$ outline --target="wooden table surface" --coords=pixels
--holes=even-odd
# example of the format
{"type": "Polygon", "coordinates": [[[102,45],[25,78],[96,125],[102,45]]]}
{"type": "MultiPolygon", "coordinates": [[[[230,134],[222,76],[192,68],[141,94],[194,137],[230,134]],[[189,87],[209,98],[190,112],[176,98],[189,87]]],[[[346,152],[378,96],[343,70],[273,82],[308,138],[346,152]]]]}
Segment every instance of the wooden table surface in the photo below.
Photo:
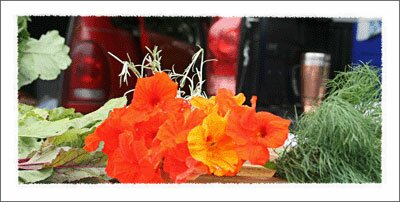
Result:
{"type": "Polygon", "coordinates": [[[221,177],[210,175],[204,175],[199,177],[195,180],[189,183],[286,183],[286,181],[282,179],[275,177],[274,178],[275,170],[268,169],[261,166],[245,165],[244,164],[242,168],[240,171],[236,176],[232,177],[225,176],[221,177]]]}

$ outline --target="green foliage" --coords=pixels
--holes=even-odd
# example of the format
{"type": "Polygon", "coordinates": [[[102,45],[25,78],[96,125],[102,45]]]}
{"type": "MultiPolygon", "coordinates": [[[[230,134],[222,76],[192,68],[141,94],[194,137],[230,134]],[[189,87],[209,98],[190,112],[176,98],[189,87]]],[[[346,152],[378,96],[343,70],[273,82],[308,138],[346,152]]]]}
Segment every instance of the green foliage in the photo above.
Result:
{"type": "Polygon", "coordinates": [[[329,82],[330,92],[327,98],[314,111],[302,115],[294,131],[296,138],[297,146],[286,149],[277,161],[277,174],[282,177],[286,178],[289,182],[305,183],[356,183],[381,182],[381,112],[380,99],[381,87],[378,71],[366,64],[363,64],[354,68],[350,71],[339,73],[333,80],[329,82]]]}
{"type": "Polygon", "coordinates": [[[94,180],[91,178],[93,178],[97,179],[97,183],[98,182],[102,181],[103,178],[107,178],[104,167],[99,167],[97,168],[91,167],[89,168],[62,168],[56,169],[56,172],[55,172],[44,181],[42,182],[47,183],[61,183],[79,181],[84,183],[83,179],[84,180],[90,178],[88,179],[94,180]]]}
{"type": "MultiPolygon", "coordinates": [[[[84,116],[82,116],[68,109],[60,108],[55,109],[48,112],[43,109],[34,108],[28,112],[27,109],[29,107],[20,106],[21,109],[27,112],[24,115],[20,111],[19,123],[19,127],[18,136],[21,137],[47,138],[61,135],[71,128],[81,129],[86,127],[90,129],[97,123],[102,121],[107,118],[110,111],[115,108],[121,107],[125,105],[127,101],[126,97],[122,97],[109,100],[106,104],[99,109],[95,111],[84,116]]],[[[81,130],[85,133],[89,130],[81,130]]]]}
{"type": "Polygon", "coordinates": [[[67,182],[79,180],[84,178],[95,177],[106,178],[104,171],[105,166],[108,158],[101,152],[96,152],[90,153],[81,148],[61,147],[55,147],[54,145],[50,145],[37,152],[29,161],[19,164],[20,172],[22,175],[22,182],[27,183],[37,182],[45,180],[44,182],[67,182]],[[39,174],[37,178],[31,177],[35,174],[39,174]]]}
{"type": "Polygon", "coordinates": [[[30,34],[27,29],[28,21],[30,21],[30,18],[27,16],[19,16],[17,20],[18,26],[18,41],[21,42],[21,41],[29,39],[30,35],[30,34]]]}
{"type": "Polygon", "coordinates": [[[269,169],[276,170],[277,168],[275,163],[271,161],[267,162],[264,166],[264,167],[269,169]]]}
{"type": "Polygon", "coordinates": [[[30,18],[26,16],[19,16],[18,19],[18,88],[19,88],[30,83],[38,78],[45,80],[53,80],[60,74],[61,70],[65,70],[71,63],[71,60],[68,54],[69,50],[69,47],[65,45],[65,39],[59,35],[58,31],[54,30],[42,35],[39,40],[31,38],[27,29],[27,25],[30,18]]]}
{"type": "Polygon", "coordinates": [[[108,117],[110,111],[114,109],[115,108],[120,108],[126,105],[127,101],[127,97],[119,97],[121,98],[117,98],[111,99],[107,102],[100,108],[94,112],[87,114],[86,115],[76,119],[71,120],[71,125],[75,128],[81,128],[85,127],[90,128],[101,122],[108,117]]]}
{"type": "Polygon", "coordinates": [[[19,88],[30,83],[38,78],[45,80],[52,80],[57,78],[61,71],[66,69],[71,63],[70,57],[68,56],[69,48],[68,46],[64,45],[65,41],[63,37],[59,36],[58,31],[49,31],[49,32],[41,36],[39,40],[30,38],[25,42],[20,42],[24,44],[19,47],[19,53],[20,55],[18,63],[18,88],[19,88]]]}
{"type": "Polygon", "coordinates": [[[47,142],[53,144],[51,145],[60,146],[67,146],[72,147],[79,148],[84,146],[84,139],[86,136],[94,131],[94,129],[82,128],[80,129],[76,128],[72,128],[67,131],[61,135],[60,136],[48,137],[47,142]]]}
{"type": "Polygon", "coordinates": [[[104,181],[108,179],[104,172],[104,168],[106,164],[107,158],[101,151],[97,151],[90,153],[81,148],[84,146],[84,138],[89,134],[94,131],[98,124],[108,117],[110,111],[116,108],[123,107],[127,101],[126,97],[122,97],[109,100],[103,107],[87,115],[83,115],[79,113],[75,113],[73,109],[57,108],[52,110],[40,109],[20,103],[18,108],[19,112],[18,122],[19,126],[18,136],[19,140],[19,156],[20,160],[26,160],[18,164],[20,177],[19,180],[22,183],[54,183],[69,182],[83,180],[87,180],[91,182],[99,181],[104,181]]]}
{"type": "Polygon", "coordinates": [[[42,142],[40,139],[27,137],[19,137],[18,140],[18,158],[21,159],[27,158],[31,153],[39,149],[42,144],[42,142]]]}
{"type": "Polygon", "coordinates": [[[103,155],[105,154],[101,152],[94,152],[90,153],[85,150],[81,148],[69,148],[67,149],[61,149],[56,158],[50,163],[45,165],[44,168],[49,168],[54,167],[52,168],[63,167],[70,167],[79,166],[86,167],[84,166],[91,167],[105,167],[107,160],[107,156],[103,155]]]}
{"type": "Polygon", "coordinates": [[[50,169],[36,170],[20,170],[18,171],[19,181],[21,183],[33,183],[44,180],[52,175],[53,171],[51,168],[50,169]]]}
{"type": "Polygon", "coordinates": [[[49,114],[48,120],[50,121],[54,121],[66,118],[72,119],[81,117],[84,116],[80,113],[76,113],[75,111],[76,110],[72,108],[66,109],[68,108],[59,107],[51,110],[50,109],[48,116],[49,114]]]}

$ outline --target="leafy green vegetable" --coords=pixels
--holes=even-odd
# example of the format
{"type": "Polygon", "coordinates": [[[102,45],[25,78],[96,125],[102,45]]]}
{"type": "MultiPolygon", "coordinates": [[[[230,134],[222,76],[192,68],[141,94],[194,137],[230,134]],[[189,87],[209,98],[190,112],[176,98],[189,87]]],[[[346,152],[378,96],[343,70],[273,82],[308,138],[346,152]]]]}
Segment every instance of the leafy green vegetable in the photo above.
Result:
{"type": "Polygon", "coordinates": [[[123,107],[127,101],[126,97],[123,97],[110,100],[102,107],[96,111],[84,116],[79,113],[75,113],[73,109],[57,108],[52,110],[40,109],[19,103],[18,109],[19,113],[18,122],[19,126],[18,135],[19,142],[18,155],[21,161],[18,166],[21,171],[20,183],[43,182],[49,171],[41,171],[50,167],[54,172],[48,182],[60,182],[66,180],[66,174],[71,175],[68,181],[72,181],[89,178],[93,181],[98,180],[105,180],[104,169],[107,159],[107,157],[100,151],[89,153],[82,149],[84,145],[84,139],[89,133],[93,132],[98,124],[105,119],[114,108],[123,107]],[[38,177],[30,176],[38,173],[38,177]]]}
{"type": "Polygon", "coordinates": [[[85,115],[85,116],[75,119],[71,120],[71,126],[75,127],[76,128],[91,127],[97,123],[102,121],[108,117],[109,116],[109,112],[113,110],[115,108],[120,108],[126,105],[127,101],[127,99],[124,95],[123,97],[111,99],[100,108],[94,112],[85,115]]]}
{"type": "Polygon", "coordinates": [[[65,132],[70,128],[70,121],[67,117],[66,119],[64,119],[52,122],[51,121],[43,120],[32,123],[28,125],[21,125],[20,124],[18,133],[19,137],[29,137],[42,138],[46,138],[63,134],[65,132]]]}
{"type": "Polygon", "coordinates": [[[19,177],[19,181],[22,183],[33,183],[38,182],[44,180],[52,175],[53,171],[53,169],[49,168],[50,169],[36,170],[19,170],[18,173],[19,177]]]}
{"type": "Polygon", "coordinates": [[[84,116],[80,113],[75,112],[75,109],[71,108],[67,108],[60,107],[50,110],[48,114],[49,114],[48,120],[50,121],[54,121],[59,120],[66,118],[72,119],[81,117],[84,116]]]}
{"type": "Polygon", "coordinates": [[[55,171],[50,177],[45,180],[46,183],[56,183],[71,182],[80,180],[88,178],[107,178],[104,167],[100,167],[98,168],[63,168],[55,169],[55,171]]]}
{"type": "Polygon", "coordinates": [[[20,42],[24,40],[28,40],[30,36],[30,34],[27,29],[28,21],[30,21],[30,18],[27,16],[18,16],[17,22],[18,24],[18,41],[20,42]]]}
{"type": "Polygon", "coordinates": [[[28,161],[23,163],[19,163],[19,168],[25,172],[20,172],[21,176],[20,177],[24,183],[38,182],[48,178],[51,174],[51,178],[43,182],[66,182],[74,181],[86,178],[90,178],[94,177],[106,179],[107,177],[104,170],[107,160],[107,156],[101,152],[94,152],[90,153],[81,148],[59,147],[55,147],[54,145],[50,145],[36,152],[36,154],[28,161]],[[32,178],[34,174],[38,174],[38,178],[32,178]],[[42,174],[40,173],[46,173],[46,175],[42,174]]]}
{"type": "Polygon", "coordinates": [[[77,129],[79,128],[72,128],[61,135],[59,136],[49,137],[46,141],[51,144],[57,146],[67,146],[71,147],[80,148],[84,146],[84,139],[86,136],[94,131],[93,129],[85,128],[77,129]]]}
{"type": "Polygon", "coordinates": [[[72,167],[77,166],[98,167],[105,167],[107,160],[107,156],[105,155],[101,152],[92,152],[90,153],[85,150],[81,148],[71,148],[67,150],[61,149],[57,157],[49,164],[44,165],[45,168],[54,167],[54,168],[59,167],[72,167]]]}
{"type": "Polygon", "coordinates": [[[52,80],[57,78],[61,71],[66,69],[71,63],[71,59],[68,55],[69,47],[64,45],[65,39],[59,35],[58,31],[50,31],[41,36],[39,40],[31,38],[29,38],[23,46],[19,46],[20,50],[19,51],[20,57],[19,61],[18,76],[18,88],[19,88],[30,83],[38,78],[45,80],[52,80]]]}
{"type": "Polygon", "coordinates": [[[42,141],[37,139],[38,138],[23,137],[19,137],[18,144],[18,158],[21,159],[27,158],[31,153],[39,149],[42,144],[42,141]]]}
{"type": "Polygon", "coordinates": [[[290,182],[302,183],[306,182],[331,183],[356,183],[377,182],[381,182],[381,120],[380,100],[381,86],[378,71],[366,64],[362,64],[351,71],[339,73],[333,80],[328,83],[330,90],[329,96],[313,111],[302,115],[294,131],[296,138],[297,146],[287,149],[283,153],[277,160],[277,175],[284,177],[290,182]]]}
{"type": "MultiPolygon", "coordinates": [[[[60,117],[64,116],[68,117],[60,120],[52,121],[37,118],[38,114],[32,110],[27,112],[19,121],[19,129],[18,133],[19,137],[24,137],[47,138],[61,135],[71,128],[81,129],[87,127],[90,129],[97,123],[103,120],[108,117],[110,111],[115,108],[121,107],[125,105],[127,101],[126,97],[122,97],[109,100],[106,104],[99,109],[82,117],[70,119],[70,117],[78,117],[79,115],[70,115],[71,111],[65,110],[66,115],[58,115],[52,117],[60,117]]],[[[88,131],[82,130],[86,133],[88,131]]]]}

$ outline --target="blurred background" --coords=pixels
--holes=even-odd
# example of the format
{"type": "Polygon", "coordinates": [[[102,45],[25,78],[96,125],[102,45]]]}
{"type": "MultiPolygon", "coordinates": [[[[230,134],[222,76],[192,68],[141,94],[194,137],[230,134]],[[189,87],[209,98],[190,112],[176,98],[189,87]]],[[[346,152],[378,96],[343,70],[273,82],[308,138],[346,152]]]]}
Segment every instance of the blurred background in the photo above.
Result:
{"type": "Polygon", "coordinates": [[[32,84],[22,87],[19,92],[19,101],[43,108],[54,108],[59,106],[75,108],[77,112],[88,113],[94,111],[111,98],[118,97],[134,87],[136,81],[134,76],[130,78],[128,86],[124,84],[120,87],[118,75],[123,65],[106,53],[109,52],[126,61],[128,52],[134,64],[140,64],[147,52],[146,47],[152,48],[158,46],[162,55],[161,65],[169,70],[173,65],[177,72],[182,72],[190,62],[199,45],[204,48],[208,59],[217,59],[217,61],[208,62],[204,71],[206,81],[205,90],[209,96],[215,95],[217,88],[227,88],[237,93],[243,92],[249,100],[252,95],[258,95],[257,110],[265,110],[293,120],[296,113],[302,113],[301,94],[301,85],[300,68],[303,54],[307,52],[316,52],[330,55],[329,78],[335,77],[335,71],[342,71],[351,63],[368,62],[374,66],[381,67],[381,19],[337,18],[317,18],[223,17],[92,17],[31,16],[31,20],[27,26],[32,38],[38,38],[50,30],[57,30],[66,39],[66,43],[70,48],[72,63],[69,68],[61,73],[57,79],[52,81],[36,80],[32,84]]]}

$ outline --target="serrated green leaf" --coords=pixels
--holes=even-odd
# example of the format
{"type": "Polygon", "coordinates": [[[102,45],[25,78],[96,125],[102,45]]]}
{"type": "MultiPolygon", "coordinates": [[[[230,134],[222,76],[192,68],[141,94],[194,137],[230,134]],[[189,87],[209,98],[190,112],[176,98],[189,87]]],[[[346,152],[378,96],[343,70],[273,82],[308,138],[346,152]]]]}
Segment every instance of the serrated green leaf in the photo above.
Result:
{"type": "Polygon", "coordinates": [[[41,36],[39,40],[30,38],[28,40],[23,46],[19,46],[19,54],[18,83],[18,88],[19,88],[30,83],[38,78],[45,80],[53,80],[60,74],[61,70],[65,70],[71,63],[71,59],[68,55],[69,47],[64,44],[65,42],[64,38],[59,35],[58,31],[53,30],[48,32],[44,35],[41,36]]]}
{"type": "Polygon", "coordinates": [[[52,167],[48,169],[36,170],[20,170],[18,171],[19,181],[23,183],[33,183],[41,181],[46,179],[52,175],[53,171],[52,167]]]}
{"type": "Polygon", "coordinates": [[[97,178],[101,178],[106,177],[105,169],[103,168],[57,168],[53,174],[46,181],[46,182],[51,183],[56,183],[71,182],[80,180],[88,178],[93,178],[93,177],[97,178]]]}
{"type": "Polygon", "coordinates": [[[53,109],[48,112],[49,115],[48,118],[49,121],[55,121],[66,118],[72,119],[81,117],[84,116],[80,113],[75,112],[75,109],[71,108],[58,107],[58,108],[53,109]]]}
{"type": "Polygon", "coordinates": [[[42,141],[38,141],[38,139],[37,138],[23,137],[19,137],[18,140],[18,158],[21,159],[27,158],[31,153],[38,150],[42,144],[42,141]]]}

